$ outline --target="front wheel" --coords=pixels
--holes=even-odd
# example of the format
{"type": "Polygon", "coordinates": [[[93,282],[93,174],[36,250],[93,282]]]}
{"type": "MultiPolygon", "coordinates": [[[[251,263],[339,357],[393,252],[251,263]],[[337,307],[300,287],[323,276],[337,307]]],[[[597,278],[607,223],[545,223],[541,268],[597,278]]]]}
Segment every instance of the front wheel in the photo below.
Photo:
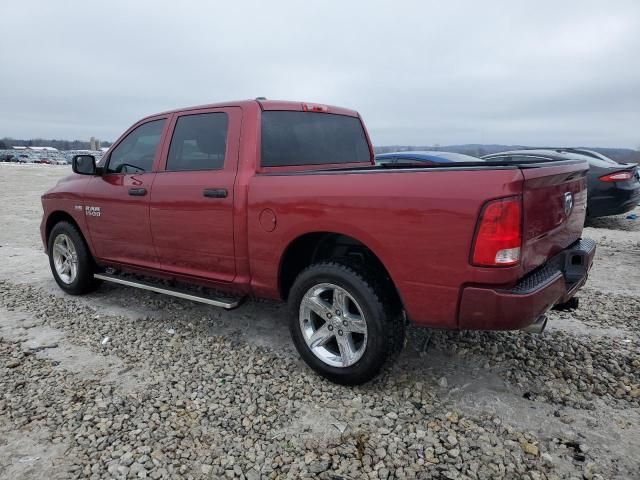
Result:
{"type": "Polygon", "coordinates": [[[364,383],[376,376],[387,360],[400,350],[404,342],[404,323],[398,307],[388,297],[373,275],[362,275],[348,266],[337,263],[328,262],[313,265],[301,272],[294,283],[289,296],[290,330],[294,344],[302,357],[309,366],[321,375],[335,383],[353,385],[364,383]]]}
{"type": "Polygon", "coordinates": [[[67,222],[59,222],[53,227],[48,240],[48,251],[50,266],[55,280],[62,290],[73,295],[79,295],[95,290],[100,283],[93,276],[95,269],[94,261],[81,234],[75,226],[67,222]]]}

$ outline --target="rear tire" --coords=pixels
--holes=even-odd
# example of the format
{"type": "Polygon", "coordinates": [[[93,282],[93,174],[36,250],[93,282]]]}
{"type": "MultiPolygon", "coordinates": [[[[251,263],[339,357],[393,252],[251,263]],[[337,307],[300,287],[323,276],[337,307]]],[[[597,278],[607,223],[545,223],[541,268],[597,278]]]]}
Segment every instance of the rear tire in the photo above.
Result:
{"type": "Polygon", "coordinates": [[[356,385],[364,383],[375,377],[386,363],[399,352],[404,344],[404,323],[400,307],[377,281],[373,275],[360,273],[348,266],[332,262],[324,262],[307,267],[296,278],[289,295],[289,327],[294,344],[305,362],[315,371],[332,382],[347,385],[356,385]]]}
{"type": "Polygon", "coordinates": [[[50,266],[55,280],[61,289],[72,295],[81,295],[95,290],[101,284],[93,276],[96,269],[94,260],[81,234],[73,224],[63,221],[56,224],[51,231],[48,241],[48,252],[50,266]]]}

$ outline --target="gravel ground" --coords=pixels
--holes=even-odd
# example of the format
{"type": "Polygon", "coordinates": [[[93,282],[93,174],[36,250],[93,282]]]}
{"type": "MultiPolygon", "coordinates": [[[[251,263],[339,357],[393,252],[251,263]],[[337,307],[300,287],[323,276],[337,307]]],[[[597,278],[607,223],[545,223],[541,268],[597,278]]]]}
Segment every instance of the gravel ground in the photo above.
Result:
{"type": "Polygon", "coordinates": [[[69,170],[64,167],[0,165],[0,191],[5,207],[0,214],[0,253],[4,261],[0,274],[0,478],[303,478],[348,479],[352,478],[577,479],[640,478],[640,453],[640,222],[618,217],[591,222],[584,233],[600,243],[595,267],[577,312],[552,312],[548,329],[541,337],[517,332],[458,332],[410,330],[407,347],[396,363],[372,383],[356,388],[339,387],[317,377],[300,361],[289,341],[282,305],[252,301],[230,312],[146,292],[106,284],[89,297],[67,297],[54,285],[37,231],[40,218],[39,195],[69,170]]]}

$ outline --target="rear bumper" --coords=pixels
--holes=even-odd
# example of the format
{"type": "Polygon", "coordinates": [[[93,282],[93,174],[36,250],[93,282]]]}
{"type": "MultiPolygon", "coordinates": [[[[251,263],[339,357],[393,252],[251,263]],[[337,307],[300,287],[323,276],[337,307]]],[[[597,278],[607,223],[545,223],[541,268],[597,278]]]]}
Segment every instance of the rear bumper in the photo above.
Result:
{"type": "Polygon", "coordinates": [[[504,330],[524,329],[555,305],[568,301],[585,283],[594,258],[596,246],[592,239],[581,239],[551,259],[545,264],[521,279],[516,286],[510,289],[499,289],[476,286],[465,287],[462,294],[458,319],[459,329],[504,330]]]}

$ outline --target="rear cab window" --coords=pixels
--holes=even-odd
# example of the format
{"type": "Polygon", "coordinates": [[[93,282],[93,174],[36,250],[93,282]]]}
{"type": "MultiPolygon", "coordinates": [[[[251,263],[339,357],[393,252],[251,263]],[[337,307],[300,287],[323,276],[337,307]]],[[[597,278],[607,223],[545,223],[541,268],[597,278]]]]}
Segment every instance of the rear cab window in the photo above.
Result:
{"type": "Polygon", "coordinates": [[[316,165],[352,164],[354,163],[371,164],[371,154],[368,141],[360,117],[320,112],[270,110],[262,112],[261,167],[309,166],[316,165]]]}

